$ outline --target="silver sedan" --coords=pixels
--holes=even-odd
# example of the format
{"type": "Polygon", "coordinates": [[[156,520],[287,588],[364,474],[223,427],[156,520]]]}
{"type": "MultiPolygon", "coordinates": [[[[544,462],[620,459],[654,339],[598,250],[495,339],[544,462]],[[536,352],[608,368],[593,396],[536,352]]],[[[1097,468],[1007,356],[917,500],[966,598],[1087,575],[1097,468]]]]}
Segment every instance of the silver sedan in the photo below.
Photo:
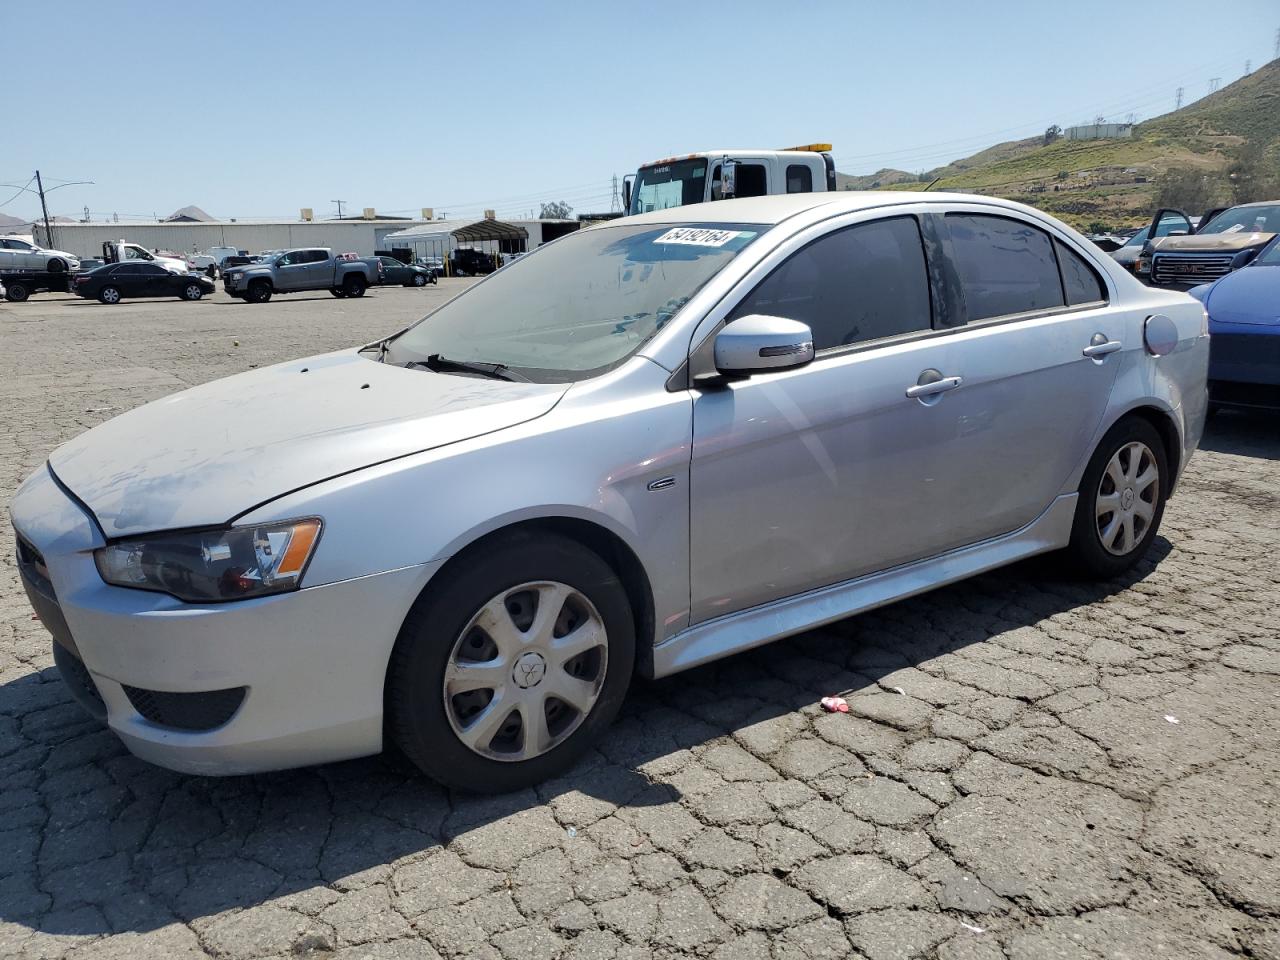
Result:
{"type": "Polygon", "coordinates": [[[614,719],[633,674],[660,677],[1049,550],[1085,576],[1116,577],[1149,551],[1165,505],[1197,444],[1206,412],[1207,320],[1201,305],[1184,295],[1144,287],[1077,233],[1034,209],[997,199],[942,194],[842,193],[731,200],[631,217],[569,235],[500,270],[414,325],[372,345],[257,370],[176,394],[113,419],[57,449],[12,501],[22,577],[71,690],[139,756],[176,770],[227,775],[375,754],[390,737],[426,772],[451,786],[510,790],[563,772],[614,719]]]}

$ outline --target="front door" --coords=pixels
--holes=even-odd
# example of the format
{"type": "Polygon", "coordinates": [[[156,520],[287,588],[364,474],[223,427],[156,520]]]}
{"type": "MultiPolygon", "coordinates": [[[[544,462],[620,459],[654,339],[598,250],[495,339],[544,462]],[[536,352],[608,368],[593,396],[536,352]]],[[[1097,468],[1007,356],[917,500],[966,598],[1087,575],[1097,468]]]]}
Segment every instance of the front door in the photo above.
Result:
{"type": "Polygon", "coordinates": [[[286,291],[302,289],[306,284],[308,267],[306,263],[307,251],[303,250],[294,250],[286,253],[276,260],[275,269],[274,288],[281,291],[286,291]]]}

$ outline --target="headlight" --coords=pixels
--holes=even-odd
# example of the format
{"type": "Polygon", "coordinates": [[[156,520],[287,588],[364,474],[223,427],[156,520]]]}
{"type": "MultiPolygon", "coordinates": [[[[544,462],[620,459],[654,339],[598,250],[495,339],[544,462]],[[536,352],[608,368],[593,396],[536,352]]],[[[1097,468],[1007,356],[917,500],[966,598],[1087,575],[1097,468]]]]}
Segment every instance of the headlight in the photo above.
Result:
{"type": "Polygon", "coordinates": [[[94,551],[97,569],[106,582],[118,586],[166,593],[192,603],[215,602],[263,596],[297,589],[321,533],[321,520],[309,519],[184,534],[163,534],[120,541],[94,551]]]}

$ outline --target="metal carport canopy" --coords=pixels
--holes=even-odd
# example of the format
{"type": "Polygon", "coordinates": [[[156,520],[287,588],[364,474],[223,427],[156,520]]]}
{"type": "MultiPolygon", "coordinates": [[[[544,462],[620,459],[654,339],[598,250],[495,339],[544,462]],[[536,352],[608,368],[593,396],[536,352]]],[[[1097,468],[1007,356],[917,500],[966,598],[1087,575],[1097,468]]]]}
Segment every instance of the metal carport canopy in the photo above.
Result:
{"type": "Polygon", "coordinates": [[[497,220],[482,219],[450,231],[455,240],[469,242],[511,240],[527,240],[529,235],[527,230],[523,227],[497,220]]]}

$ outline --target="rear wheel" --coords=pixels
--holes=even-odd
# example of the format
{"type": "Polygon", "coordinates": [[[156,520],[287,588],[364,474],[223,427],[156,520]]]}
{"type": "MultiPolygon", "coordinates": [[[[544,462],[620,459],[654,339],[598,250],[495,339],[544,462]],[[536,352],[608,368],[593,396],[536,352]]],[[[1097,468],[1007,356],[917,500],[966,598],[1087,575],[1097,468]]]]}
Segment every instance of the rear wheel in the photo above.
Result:
{"type": "Polygon", "coordinates": [[[99,291],[98,299],[104,304],[112,305],[118,303],[121,299],[121,295],[119,289],[112,286],[106,286],[99,291]]]}
{"type": "Polygon", "coordinates": [[[271,285],[268,281],[259,279],[252,282],[249,287],[247,298],[250,302],[259,303],[264,303],[269,302],[273,293],[271,285]]]}
{"type": "Polygon", "coordinates": [[[190,301],[197,301],[201,299],[203,295],[203,289],[198,283],[189,283],[184,286],[182,293],[182,299],[190,301]]]}
{"type": "Polygon", "coordinates": [[[1139,417],[1130,417],[1120,422],[1107,433],[1095,451],[1082,479],[1070,543],[1067,554],[1073,568],[1083,575],[1098,579],[1112,578],[1129,569],[1145,555],[1157,533],[1168,493],[1170,475],[1163,440],[1153,425],[1139,417]]]}
{"type": "Polygon", "coordinates": [[[426,275],[419,273],[414,274],[412,282],[414,286],[419,287],[425,286],[427,282],[426,275]]]}
{"type": "Polygon", "coordinates": [[[67,267],[67,262],[60,258],[53,258],[48,262],[47,267],[48,271],[52,273],[62,273],[66,271],[67,267]]]}
{"type": "Polygon", "coordinates": [[[346,292],[342,288],[334,287],[329,289],[329,293],[336,298],[343,298],[347,296],[346,292]]]}
{"type": "Polygon", "coordinates": [[[346,296],[354,298],[358,298],[364,295],[366,288],[366,284],[363,278],[357,275],[350,275],[346,279],[343,285],[343,290],[346,296]]]}
{"type": "Polygon", "coordinates": [[[556,536],[517,534],[460,560],[416,602],[399,634],[388,672],[387,711],[389,731],[404,753],[427,774],[447,785],[477,792],[503,792],[525,787],[566,771],[616,716],[629,684],[634,661],[634,625],[626,592],[612,569],[596,554],[570,540],[556,536]]]}
{"type": "Polygon", "coordinates": [[[16,302],[22,302],[28,299],[30,292],[25,283],[18,281],[11,281],[6,288],[6,297],[9,301],[16,302]]]}

